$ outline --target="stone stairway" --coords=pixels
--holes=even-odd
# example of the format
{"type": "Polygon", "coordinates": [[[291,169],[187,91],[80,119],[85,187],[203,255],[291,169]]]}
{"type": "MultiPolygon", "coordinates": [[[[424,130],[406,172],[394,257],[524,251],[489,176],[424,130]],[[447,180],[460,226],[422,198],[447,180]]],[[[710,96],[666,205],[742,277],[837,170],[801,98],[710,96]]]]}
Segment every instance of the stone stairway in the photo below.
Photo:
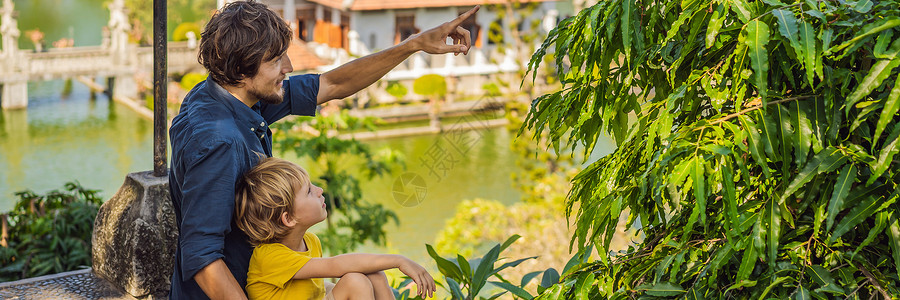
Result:
{"type": "Polygon", "coordinates": [[[131,300],[136,299],[120,291],[107,281],[96,276],[90,268],[82,270],[67,272],[32,278],[11,282],[0,283],[0,299],[18,300],[43,299],[67,299],[78,300],[82,299],[125,300],[131,300]]]}

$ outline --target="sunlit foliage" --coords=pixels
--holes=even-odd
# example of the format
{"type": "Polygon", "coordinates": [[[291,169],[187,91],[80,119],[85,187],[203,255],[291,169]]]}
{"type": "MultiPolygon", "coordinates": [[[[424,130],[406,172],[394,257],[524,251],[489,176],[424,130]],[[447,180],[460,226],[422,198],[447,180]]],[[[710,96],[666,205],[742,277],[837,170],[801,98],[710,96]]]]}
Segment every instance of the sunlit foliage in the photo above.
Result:
{"type": "Polygon", "coordinates": [[[561,22],[531,59],[530,70],[536,69],[546,54],[553,52],[563,90],[536,98],[524,126],[552,140],[557,151],[582,145],[589,154],[602,133],[614,136],[618,150],[586,167],[573,180],[567,210],[578,226],[571,242],[581,248],[594,244],[605,253],[615,232],[618,219],[625,214],[647,239],[628,250],[562,275],[561,283],[544,293],[543,298],[583,297],[620,299],[642,296],[701,298],[866,298],[900,295],[900,229],[897,186],[899,173],[894,158],[900,138],[898,69],[900,62],[900,12],[897,1],[755,1],[731,0],[635,1],[603,1],[561,22]]]}

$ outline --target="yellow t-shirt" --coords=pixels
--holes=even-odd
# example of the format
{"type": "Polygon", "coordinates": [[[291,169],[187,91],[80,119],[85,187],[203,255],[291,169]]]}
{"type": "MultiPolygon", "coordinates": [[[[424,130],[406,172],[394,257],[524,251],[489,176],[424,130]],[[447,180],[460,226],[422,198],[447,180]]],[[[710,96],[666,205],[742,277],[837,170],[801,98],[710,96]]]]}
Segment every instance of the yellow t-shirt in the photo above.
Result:
{"type": "Polygon", "coordinates": [[[280,243],[263,244],[256,247],[253,252],[250,261],[246,290],[250,300],[267,299],[313,299],[318,300],[323,299],[325,294],[323,278],[307,279],[293,279],[294,275],[312,258],[322,257],[321,245],[317,235],[307,232],[303,237],[309,251],[301,252],[295,251],[280,243]]]}

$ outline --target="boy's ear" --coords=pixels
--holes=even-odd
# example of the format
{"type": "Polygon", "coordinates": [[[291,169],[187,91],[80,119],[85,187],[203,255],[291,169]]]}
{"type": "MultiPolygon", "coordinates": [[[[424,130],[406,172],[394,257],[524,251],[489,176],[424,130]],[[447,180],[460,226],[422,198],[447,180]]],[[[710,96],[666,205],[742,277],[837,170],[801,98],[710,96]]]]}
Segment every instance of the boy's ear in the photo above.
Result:
{"type": "Polygon", "coordinates": [[[283,212],[281,216],[281,220],[284,225],[288,227],[294,227],[296,224],[297,223],[291,215],[287,212],[283,212]]]}

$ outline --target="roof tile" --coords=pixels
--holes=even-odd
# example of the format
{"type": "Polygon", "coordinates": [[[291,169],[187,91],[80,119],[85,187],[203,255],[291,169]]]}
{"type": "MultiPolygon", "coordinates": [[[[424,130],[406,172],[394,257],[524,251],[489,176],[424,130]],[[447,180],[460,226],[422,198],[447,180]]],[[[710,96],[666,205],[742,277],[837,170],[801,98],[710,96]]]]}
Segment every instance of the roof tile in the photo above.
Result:
{"type": "MultiPolygon", "coordinates": [[[[351,2],[350,10],[372,10],[395,9],[403,9],[425,7],[445,7],[468,6],[491,4],[503,4],[508,3],[508,0],[446,0],[438,1],[430,0],[426,1],[418,0],[356,0],[352,1],[332,0],[310,0],[308,1],[334,8],[344,9],[344,2],[351,2]]],[[[512,0],[522,3],[552,1],[550,0],[512,0]]]]}

